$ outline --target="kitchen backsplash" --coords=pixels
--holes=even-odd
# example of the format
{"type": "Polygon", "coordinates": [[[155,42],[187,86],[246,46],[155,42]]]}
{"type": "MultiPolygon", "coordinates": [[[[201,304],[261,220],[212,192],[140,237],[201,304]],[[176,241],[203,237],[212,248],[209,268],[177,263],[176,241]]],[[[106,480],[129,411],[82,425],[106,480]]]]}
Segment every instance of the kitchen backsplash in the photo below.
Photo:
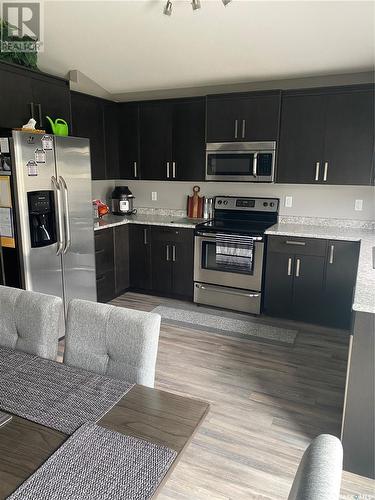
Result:
{"type": "Polygon", "coordinates": [[[115,185],[127,185],[136,198],[135,207],[143,207],[156,209],[161,208],[177,210],[186,210],[186,195],[191,194],[194,183],[201,187],[201,195],[211,196],[218,195],[228,195],[270,197],[280,198],[280,215],[285,216],[314,217],[371,221],[375,220],[375,192],[374,187],[362,186],[326,186],[267,184],[228,183],[206,182],[174,182],[121,180],[93,181],[92,185],[93,197],[109,203],[111,198],[111,193],[115,185]],[[285,199],[288,195],[292,197],[292,207],[285,207],[285,199]],[[356,200],[362,200],[362,211],[355,210],[356,200]],[[157,192],[157,201],[152,201],[151,196],[152,192],[157,192]]]}

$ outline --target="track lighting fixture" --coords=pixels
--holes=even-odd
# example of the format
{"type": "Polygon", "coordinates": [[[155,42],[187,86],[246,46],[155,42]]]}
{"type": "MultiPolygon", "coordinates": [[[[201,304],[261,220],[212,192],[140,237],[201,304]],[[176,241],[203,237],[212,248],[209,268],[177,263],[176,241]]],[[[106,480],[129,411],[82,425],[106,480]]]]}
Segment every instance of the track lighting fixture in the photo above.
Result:
{"type": "Polygon", "coordinates": [[[197,10],[201,8],[201,5],[200,0],[192,0],[192,8],[193,10],[197,10]]]}
{"type": "MultiPolygon", "coordinates": [[[[172,0],[167,0],[167,3],[166,3],[163,11],[165,15],[171,16],[173,7],[172,4],[172,0]]],[[[191,0],[192,9],[195,11],[201,8],[201,0],[191,0]]],[[[223,5],[226,6],[233,0],[222,0],[223,5]]]]}
{"type": "Polygon", "coordinates": [[[170,0],[168,0],[164,8],[164,11],[163,11],[165,15],[171,16],[172,12],[172,1],[170,0]]]}

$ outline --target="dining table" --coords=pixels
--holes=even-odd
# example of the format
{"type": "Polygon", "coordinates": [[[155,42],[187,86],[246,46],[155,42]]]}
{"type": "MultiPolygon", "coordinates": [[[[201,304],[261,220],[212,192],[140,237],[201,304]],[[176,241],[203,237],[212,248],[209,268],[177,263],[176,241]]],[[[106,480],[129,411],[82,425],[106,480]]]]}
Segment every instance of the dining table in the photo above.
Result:
{"type": "MultiPolygon", "coordinates": [[[[143,439],[149,442],[166,446],[176,452],[175,459],[153,494],[153,499],[157,496],[166,481],[183,454],[186,448],[209,411],[209,404],[203,401],[140,385],[135,385],[96,423],[100,426],[125,435],[143,439]]],[[[50,458],[70,436],[65,433],[13,414],[13,418],[7,423],[0,427],[0,499],[6,498],[12,493],[50,458]]]]}

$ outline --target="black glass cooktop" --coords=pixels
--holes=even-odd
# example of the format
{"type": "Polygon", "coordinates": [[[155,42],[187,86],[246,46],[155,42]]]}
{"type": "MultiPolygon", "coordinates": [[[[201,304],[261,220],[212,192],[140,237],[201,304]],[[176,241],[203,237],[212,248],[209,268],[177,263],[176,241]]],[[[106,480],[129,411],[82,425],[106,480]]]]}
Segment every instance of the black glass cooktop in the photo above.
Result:
{"type": "Polygon", "coordinates": [[[196,231],[215,232],[226,232],[256,236],[263,236],[264,232],[270,227],[274,224],[274,222],[256,221],[222,220],[213,220],[200,224],[196,226],[196,231]]]}

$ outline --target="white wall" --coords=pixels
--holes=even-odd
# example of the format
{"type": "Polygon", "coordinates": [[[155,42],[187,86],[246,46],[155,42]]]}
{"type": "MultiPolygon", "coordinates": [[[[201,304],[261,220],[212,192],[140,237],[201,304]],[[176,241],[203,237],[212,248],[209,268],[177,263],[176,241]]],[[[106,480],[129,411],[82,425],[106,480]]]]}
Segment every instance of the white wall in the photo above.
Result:
{"type": "Polygon", "coordinates": [[[322,186],[300,185],[231,183],[203,182],[184,182],[115,180],[116,185],[127,185],[136,197],[135,206],[141,207],[185,209],[186,205],[186,196],[192,192],[193,185],[198,184],[201,188],[201,194],[207,196],[226,195],[278,197],[281,201],[280,215],[306,216],[325,217],[362,220],[375,220],[375,192],[374,187],[336,186],[322,186]],[[355,211],[354,207],[356,198],[363,200],[363,211],[355,211]],[[284,207],[285,196],[293,196],[293,208],[284,207]],[[151,201],[151,191],[157,191],[158,201],[151,201]]]}

